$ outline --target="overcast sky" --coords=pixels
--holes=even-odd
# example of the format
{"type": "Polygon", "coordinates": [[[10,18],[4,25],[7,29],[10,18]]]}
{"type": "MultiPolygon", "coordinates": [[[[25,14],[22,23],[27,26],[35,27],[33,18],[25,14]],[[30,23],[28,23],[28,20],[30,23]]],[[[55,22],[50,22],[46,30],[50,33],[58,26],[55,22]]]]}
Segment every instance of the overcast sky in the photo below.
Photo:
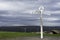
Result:
{"type": "Polygon", "coordinates": [[[42,4],[45,8],[43,15],[43,25],[46,26],[60,26],[60,0],[0,0],[0,26],[39,26],[40,24],[40,15],[38,12],[37,14],[35,13],[32,14],[32,12],[34,12],[35,10],[39,10],[38,9],[42,4]]]}

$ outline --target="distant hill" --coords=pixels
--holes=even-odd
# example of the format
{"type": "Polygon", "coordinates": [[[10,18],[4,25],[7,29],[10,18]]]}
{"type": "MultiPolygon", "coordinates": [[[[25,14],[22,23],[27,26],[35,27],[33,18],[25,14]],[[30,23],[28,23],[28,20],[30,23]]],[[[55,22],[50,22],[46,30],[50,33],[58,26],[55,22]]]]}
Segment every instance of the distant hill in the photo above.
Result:
{"type": "MultiPolygon", "coordinates": [[[[26,32],[24,31],[29,32],[39,32],[40,30],[40,26],[1,26],[0,29],[0,31],[7,31],[20,32],[26,32]]],[[[49,26],[45,26],[43,27],[44,31],[49,31],[54,30],[57,29],[55,30],[60,30],[60,26],[54,26],[56,27],[49,26]]]]}

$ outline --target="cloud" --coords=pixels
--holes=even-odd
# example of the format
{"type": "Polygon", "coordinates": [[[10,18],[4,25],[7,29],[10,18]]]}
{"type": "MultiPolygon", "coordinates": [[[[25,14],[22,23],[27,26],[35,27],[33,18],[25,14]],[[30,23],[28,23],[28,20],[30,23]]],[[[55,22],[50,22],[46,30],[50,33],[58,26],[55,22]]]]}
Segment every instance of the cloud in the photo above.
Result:
{"type": "Polygon", "coordinates": [[[45,18],[43,19],[47,21],[51,21],[60,20],[57,18],[53,18],[49,17],[51,18],[45,18]]]}
{"type": "Polygon", "coordinates": [[[56,26],[60,26],[60,23],[53,23],[47,22],[43,24],[45,25],[43,26],[54,26],[52,27],[56,26]],[[47,25],[47,23],[48,23],[48,24],[47,25]]]}
{"type": "Polygon", "coordinates": [[[22,25],[20,26],[25,25],[23,26],[32,25],[40,25],[40,14],[32,14],[32,12],[36,11],[34,10],[39,10],[37,9],[41,6],[39,5],[44,5],[45,9],[43,14],[43,18],[44,26],[60,26],[59,23],[60,25],[60,23],[56,22],[59,21],[60,21],[60,17],[59,19],[60,15],[60,8],[59,10],[60,5],[60,1],[58,0],[42,0],[44,1],[40,0],[0,0],[0,23],[1,21],[0,25],[2,26],[5,25],[3,26],[8,26],[12,25],[13,26],[17,26],[22,25]]]}
{"type": "Polygon", "coordinates": [[[12,10],[17,9],[17,8],[13,6],[11,2],[0,2],[0,10],[12,10]]]}

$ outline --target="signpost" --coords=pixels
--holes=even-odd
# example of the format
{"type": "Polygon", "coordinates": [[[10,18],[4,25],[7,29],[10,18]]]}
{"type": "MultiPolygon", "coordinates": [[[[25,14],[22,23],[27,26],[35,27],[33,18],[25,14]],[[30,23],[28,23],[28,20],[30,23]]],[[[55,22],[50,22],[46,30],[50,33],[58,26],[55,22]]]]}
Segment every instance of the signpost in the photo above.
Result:
{"type": "Polygon", "coordinates": [[[44,7],[42,6],[39,7],[40,18],[40,22],[41,34],[41,39],[43,39],[43,23],[42,18],[42,14],[44,10],[44,7]]]}
{"type": "Polygon", "coordinates": [[[37,9],[34,13],[40,13],[40,22],[41,34],[41,39],[43,39],[43,26],[42,15],[44,11],[44,7],[42,6],[40,6],[38,11],[37,9]]]}

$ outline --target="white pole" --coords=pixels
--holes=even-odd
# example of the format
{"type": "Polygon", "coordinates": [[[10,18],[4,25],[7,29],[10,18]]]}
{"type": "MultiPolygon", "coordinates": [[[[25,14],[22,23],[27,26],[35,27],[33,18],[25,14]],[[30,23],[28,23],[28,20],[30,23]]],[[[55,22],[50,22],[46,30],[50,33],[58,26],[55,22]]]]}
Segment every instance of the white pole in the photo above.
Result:
{"type": "Polygon", "coordinates": [[[40,28],[41,32],[41,39],[43,39],[43,23],[42,18],[42,14],[44,10],[44,7],[42,5],[39,9],[40,15],[40,26],[41,30],[40,28]]]}
{"type": "Polygon", "coordinates": [[[41,32],[41,39],[43,39],[43,25],[42,16],[42,12],[41,10],[40,19],[40,26],[41,30],[40,28],[41,32]]]}
{"type": "Polygon", "coordinates": [[[41,6],[40,5],[39,10],[35,11],[39,13],[40,13],[40,26],[41,30],[40,28],[41,32],[41,34],[40,32],[41,36],[41,39],[43,39],[43,25],[42,16],[44,9],[44,8],[45,7],[41,6]]]}

